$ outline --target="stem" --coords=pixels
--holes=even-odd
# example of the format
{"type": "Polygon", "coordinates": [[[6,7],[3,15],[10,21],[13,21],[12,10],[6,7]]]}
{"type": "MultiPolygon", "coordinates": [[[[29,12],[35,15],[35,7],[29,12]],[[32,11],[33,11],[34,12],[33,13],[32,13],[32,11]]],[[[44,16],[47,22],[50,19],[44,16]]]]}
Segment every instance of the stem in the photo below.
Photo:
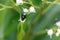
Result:
{"type": "Polygon", "coordinates": [[[32,0],[29,0],[29,4],[38,9],[41,7],[35,6],[32,2],[32,0]]]}
{"type": "Polygon", "coordinates": [[[9,0],[11,1],[11,4],[14,10],[15,9],[20,15],[21,13],[21,9],[19,9],[19,7],[15,5],[14,1],[13,0],[9,0]]]}
{"type": "Polygon", "coordinates": [[[3,8],[0,8],[0,11],[5,10],[7,8],[13,8],[10,6],[4,5],[0,3],[0,6],[3,8]]]}
{"type": "Polygon", "coordinates": [[[17,40],[22,40],[25,34],[23,27],[23,23],[22,22],[19,24],[20,26],[18,26],[19,31],[18,32],[17,40]],[[20,25],[20,24],[21,24],[22,25],[20,25]]]}
{"type": "Polygon", "coordinates": [[[10,6],[8,6],[0,3],[0,7],[1,6],[5,8],[13,8],[10,6]]]}

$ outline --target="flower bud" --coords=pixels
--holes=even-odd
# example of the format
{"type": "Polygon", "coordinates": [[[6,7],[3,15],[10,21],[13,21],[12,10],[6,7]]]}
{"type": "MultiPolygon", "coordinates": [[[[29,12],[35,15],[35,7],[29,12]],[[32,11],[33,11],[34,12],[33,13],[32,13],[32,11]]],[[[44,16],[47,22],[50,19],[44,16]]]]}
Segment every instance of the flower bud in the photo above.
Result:
{"type": "Polygon", "coordinates": [[[36,12],[35,8],[31,6],[29,9],[30,14],[31,13],[35,13],[36,12]]]}
{"type": "Polygon", "coordinates": [[[53,32],[53,30],[51,29],[47,31],[47,33],[50,37],[51,38],[52,38],[53,32]]]}
{"type": "Polygon", "coordinates": [[[16,5],[20,5],[23,4],[23,0],[16,0],[16,5]]]}

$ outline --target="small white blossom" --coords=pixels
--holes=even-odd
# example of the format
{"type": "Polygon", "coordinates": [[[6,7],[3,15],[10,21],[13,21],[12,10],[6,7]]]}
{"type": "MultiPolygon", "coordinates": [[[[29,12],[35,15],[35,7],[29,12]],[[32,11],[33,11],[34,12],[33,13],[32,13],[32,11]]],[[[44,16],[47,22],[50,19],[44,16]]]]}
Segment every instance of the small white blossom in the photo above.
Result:
{"type": "Polygon", "coordinates": [[[60,21],[58,21],[57,23],[56,21],[56,26],[60,27],[60,21]]]}
{"type": "Polygon", "coordinates": [[[60,35],[60,29],[57,29],[57,31],[60,35]]]}
{"type": "Polygon", "coordinates": [[[57,35],[57,38],[60,34],[60,29],[57,29],[56,37],[57,35]]]}
{"type": "Polygon", "coordinates": [[[23,0],[16,0],[16,5],[20,5],[23,4],[23,0]]]}
{"type": "Polygon", "coordinates": [[[31,12],[35,13],[36,12],[35,8],[31,6],[29,9],[29,12],[33,13],[31,12]]]}
{"type": "Polygon", "coordinates": [[[50,37],[51,38],[52,38],[53,32],[53,30],[51,29],[47,31],[47,33],[50,37]]]}
{"type": "Polygon", "coordinates": [[[58,31],[56,34],[57,38],[59,35],[58,31]]]}
{"type": "Polygon", "coordinates": [[[23,12],[26,13],[28,13],[28,9],[24,8],[23,7],[23,12]]]}

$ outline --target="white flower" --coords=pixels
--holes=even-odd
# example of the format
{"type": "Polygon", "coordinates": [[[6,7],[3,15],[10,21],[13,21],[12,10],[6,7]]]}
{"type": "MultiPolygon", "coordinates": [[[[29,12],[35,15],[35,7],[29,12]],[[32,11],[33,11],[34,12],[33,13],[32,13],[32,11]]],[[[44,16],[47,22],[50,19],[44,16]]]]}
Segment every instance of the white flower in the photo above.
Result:
{"type": "Polygon", "coordinates": [[[33,13],[31,12],[35,13],[36,12],[35,8],[31,6],[29,9],[29,12],[33,13]]]}
{"type": "Polygon", "coordinates": [[[58,21],[57,23],[56,21],[56,26],[60,27],[60,21],[58,21]]]}
{"type": "Polygon", "coordinates": [[[57,35],[57,38],[60,34],[60,29],[57,29],[56,37],[57,35]]]}
{"type": "Polygon", "coordinates": [[[51,29],[47,31],[47,33],[50,37],[51,38],[52,38],[53,32],[53,30],[51,29]]]}
{"type": "Polygon", "coordinates": [[[23,4],[23,0],[16,0],[16,5],[20,5],[23,4]]]}
{"type": "Polygon", "coordinates": [[[58,31],[56,34],[57,38],[59,35],[58,31]]]}
{"type": "Polygon", "coordinates": [[[28,13],[28,9],[24,8],[23,7],[23,12],[26,13],[28,13]]]}
{"type": "Polygon", "coordinates": [[[60,35],[60,29],[57,29],[57,31],[60,35]]]}

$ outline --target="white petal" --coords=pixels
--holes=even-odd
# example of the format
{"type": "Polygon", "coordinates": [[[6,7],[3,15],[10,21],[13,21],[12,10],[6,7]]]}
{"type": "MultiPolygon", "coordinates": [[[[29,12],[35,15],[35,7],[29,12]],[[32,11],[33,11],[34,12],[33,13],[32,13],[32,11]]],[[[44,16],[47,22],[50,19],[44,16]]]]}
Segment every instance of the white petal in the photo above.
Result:
{"type": "Polygon", "coordinates": [[[58,21],[57,23],[56,21],[56,26],[60,27],[60,21],[58,21]]]}
{"type": "Polygon", "coordinates": [[[24,8],[23,7],[23,12],[27,13],[28,11],[28,9],[24,8]]]}
{"type": "Polygon", "coordinates": [[[16,5],[20,5],[23,4],[23,0],[16,0],[16,5]]]}
{"type": "Polygon", "coordinates": [[[51,29],[47,31],[47,33],[50,37],[51,38],[52,38],[53,32],[53,30],[51,29]]]}
{"type": "Polygon", "coordinates": [[[50,30],[49,29],[47,33],[49,34],[47,35],[52,35],[53,34],[53,30],[51,29],[50,30]]]}
{"type": "Polygon", "coordinates": [[[60,29],[57,29],[57,31],[60,35],[60,29]]]}
{"type": "Polygon", "coordinates": [[[56,34],[57,38],[59,35],[58,31],[56,34]]]}
{"type": "Polygon", "coordinates": [[[31,12],[35,13],[36,12],[35,8],[31,6],[29,9],[29,12],[33,13],[31,12]]]}

